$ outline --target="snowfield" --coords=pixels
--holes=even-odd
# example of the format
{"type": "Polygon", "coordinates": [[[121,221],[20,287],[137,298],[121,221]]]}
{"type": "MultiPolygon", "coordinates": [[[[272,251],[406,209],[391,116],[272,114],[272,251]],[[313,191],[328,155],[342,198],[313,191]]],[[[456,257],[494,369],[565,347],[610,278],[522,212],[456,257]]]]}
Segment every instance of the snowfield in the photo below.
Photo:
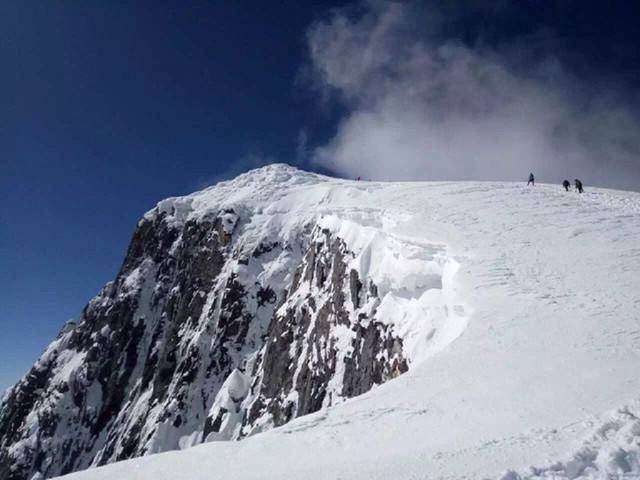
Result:
{"type": "MultiPolygon", "coordinates": [[[[240,441],[214,441],[183,450],[143,457],[65,476],[69,480],[138,479],[142,480],[197,479],[397,479],[640,478],[640,194],[586,187],[585,193],[567,192],[558,184],[527,187],[525,183],[438,182],[383,183],[336,180],[274,164],[187,197],[165,200],[159,205],[179,221],[206,215],[210,205],[225,202],[239,212],[247,202],[269,213],[282,212],[283,224],[269,226],[281,232],[296,231],[290,227],[316,217],[322,226],[339,235],[356,254],[351,267],[374,280],[381,290],[378,314],[404,337],[404,355],[411,360],[410,371],[360,396],[240,441]]],[[[224,387],[230,391],[247,388],[240,376],[224,387]]]]}

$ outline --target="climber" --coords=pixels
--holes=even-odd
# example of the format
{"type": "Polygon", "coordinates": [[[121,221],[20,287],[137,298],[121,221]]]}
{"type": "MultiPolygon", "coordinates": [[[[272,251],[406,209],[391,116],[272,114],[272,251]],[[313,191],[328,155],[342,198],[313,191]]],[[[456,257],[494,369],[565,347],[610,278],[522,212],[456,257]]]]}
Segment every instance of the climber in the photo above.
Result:
{"type": "Polygon", "coordinates": [[[534,178],[534,174],[530,172],[527,185],[531,184],[535,185],[534,178]]]}
{"type": "Polygon", "coordinates": [[[579,179],[575,179],[575,186],[579,193],[583,193],[583,187],[582,183],[579,179]]]}
{"type": "Polygon", "coordinates": [[[569,181],[565,179],[562,184],[566,191],[569,191],[570,183],[569,181]]]}

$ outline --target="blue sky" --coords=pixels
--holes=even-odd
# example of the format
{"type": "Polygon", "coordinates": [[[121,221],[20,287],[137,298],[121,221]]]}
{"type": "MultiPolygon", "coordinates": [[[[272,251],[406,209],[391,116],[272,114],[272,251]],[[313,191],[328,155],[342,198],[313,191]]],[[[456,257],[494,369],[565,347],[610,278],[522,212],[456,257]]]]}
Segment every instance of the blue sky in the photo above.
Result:
{"type": "MultiPolygon", "coordinates": [[[[332,2],[136,2],[6,2],[0,4],[0,106],[0,330],[0,391],[14,382],[29,368],[67,319],[78,317],[84,305],[116,274],[137,220],[162,198],[188,193],[262,163],[276,160],[351,177],[389,178],[387,157],[398,154],[394,169],[406,178],[518,179],[534,169],[542,181],[559,182],[566,173],[554,171],[557,136],[514,152],[523,157],[549,156],[549,162],[515,164],[513,172],[489,161],[496,152],[453,148],[447,154],[463,160],[456,168],[439,169],[446,161],[426,165],[424,142],[413,144],[413,139],[432,138],[438,131],[429,113],[444,107],[430,103],[429,89],[412,101],[415,125],[406,125],[405,111],[389,110],[388,105],[406,102],[402,80],[414,83],[431,75],[443,78],[448,89],[451,63],[426,72],[417,69],[404,79],[397,73],[425,58],[405,57],[419,41],[429,56],[445,45],[458,44],[457,51],[478,64],[501,68],[505,73],[493,80],[498,87],[518,85],[522,78],[533,79],[531,91],[552,92],[567,100],[560,123],[548,126],[555,132],[566,124],[580,124],[570,138],[585,147],[567,152],[566,171],[591,173],[591,184],[639,190],[637,143],[618,133],[636,134],[640,60],[633,2],[609,2],[605,10],[569,0],[542,7],[536,2],[479,2],[471,9],[459,2],[418,2],[394,11],[387,2],[370,2],[331,14],[332,2]],[[389,126],[380,120],[392,117],[396,126],[418,129],[419,134],[401,145],[394,142],[369,152],[366,146],[389,126]],[[600,138],[608,147],[597,154],[612,161],[581,163],[590,144],[583,137],[600,138]],[[373,46],[390,58],[374,66],[362,63],[362,53],[373,46]],[[364,113],[375,120],[363,136],[352,135],[364,113]],[[375,45],[373,32],[390,23],[384,45],[375,45]],[[621,122],[614,132],[601,126],[613,122],[621,122]],[[301,137],[308,155],[300,158],[301,137]],[[478,169],[467,158],[486,163],[478,169]],[[406,60],[401,70],[395,59],[406,60]]],[[[467,106],[444,104],[454,126],[468,123],[467,106]]],[[[498,123],[509,115],[489,100],[488,114],[498,123]]],[[[484,85],[471,84],[473,98],[482,98],[484,85]]],[[[541,94],[524,103],[523,109],[550,97],[541,94]]],[[[519,120],[545,125],[545,116],[519,120]]],[[[470,144],[462,129],[456,146],[470,144]]]]}
{"type": "MultiPolygon", "coordinates": [[[[309,122],[307,111],[316,107],[293,87],[302,60],[304,27],[313,20],[320,7],[276,4],[264,11],[262,3],[208,2],[185,8],[162,2],[160,9],[131,2],[4,2],[0,7],[0,58],[4,66],[0,81],[0,189],[3,206],[0,210],[0,329],[0,390],[10,385],[29,368],[67,319],[78,317],[84,305],[117,273],[135,224],[143,213],[164,197],[191,193],[230,171],[253,165],[251,156],[267,156],[294,162],[299,129],[309,122]],[[288,18],[285,28],[278,19],[288,18]]],[[[320,115],[314,120],[322,129],[327,117],[320,115]]]]}

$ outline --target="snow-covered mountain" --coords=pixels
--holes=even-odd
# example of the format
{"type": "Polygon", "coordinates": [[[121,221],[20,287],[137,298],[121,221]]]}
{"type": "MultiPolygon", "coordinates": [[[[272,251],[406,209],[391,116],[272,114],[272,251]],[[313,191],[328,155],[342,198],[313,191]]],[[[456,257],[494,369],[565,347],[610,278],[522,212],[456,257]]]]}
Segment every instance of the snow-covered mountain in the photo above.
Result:
{"type": "Polygon", "coordinates": [[[380,183],[337,180],[274,164],[189,196],[164,200],[138,223],[119,275],[88,304],[77,324],[67,324],[29,373],[3,396],[0,406],[0,480],[46,478],[126,459],[132,460],[74,474],[77,479],[272,478],[423,478],[537,477],[576,478],[640,477],[640,247],[640,194],[588,188],[583,196],[557,186],[486,183],[380,183]],[[145,456],[190,447],[185,451],[145,456]]]}

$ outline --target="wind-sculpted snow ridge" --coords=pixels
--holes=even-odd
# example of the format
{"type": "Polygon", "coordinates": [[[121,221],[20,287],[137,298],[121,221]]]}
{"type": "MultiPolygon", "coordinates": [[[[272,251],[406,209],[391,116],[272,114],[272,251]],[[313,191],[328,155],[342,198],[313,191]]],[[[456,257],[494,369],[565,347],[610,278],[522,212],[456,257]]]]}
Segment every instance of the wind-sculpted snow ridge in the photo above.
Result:
{"type": "MultiPolygon", "coordinates": [[[[188,196],[168,198],[162,201],[152,210],[146,213],[142,221],[153,221],[160,216],[165,217],[165,222],[172,226],[180,226],[189,221],[197,221],[210,215],[214,215],[221,210],[230,210],[238,207],[260,211],[282,199],[294,190],[319,184],[340,184],[339,180],[317,174],[302,171],[284,164],[274,164],[266,167],[250,171],[232,180],[219,183],[206,189],[188,196]]],[[[309,201],[304,203],[309,206],[309,201]]]]}
{"type": "Polygon", "coordinates": [[[5,395],[0,406],[0,480],[45,478],[153,453],[186,448],[207,441],[236,440],[276,427],[304,415],[331,407],[398,376],[453,341],[467,325],[463,309],[456,306],[452,277],[459,264],[448,255],[446,244],[401,238],[387,231],[407,216],[398,211],[356,207],[370,188],[305,172],[283,165],[271,165],[189,196],[164,200],[140,220],[118,276],[88,304],[77,323],[68,323],[29,373],[5,395]]]}

